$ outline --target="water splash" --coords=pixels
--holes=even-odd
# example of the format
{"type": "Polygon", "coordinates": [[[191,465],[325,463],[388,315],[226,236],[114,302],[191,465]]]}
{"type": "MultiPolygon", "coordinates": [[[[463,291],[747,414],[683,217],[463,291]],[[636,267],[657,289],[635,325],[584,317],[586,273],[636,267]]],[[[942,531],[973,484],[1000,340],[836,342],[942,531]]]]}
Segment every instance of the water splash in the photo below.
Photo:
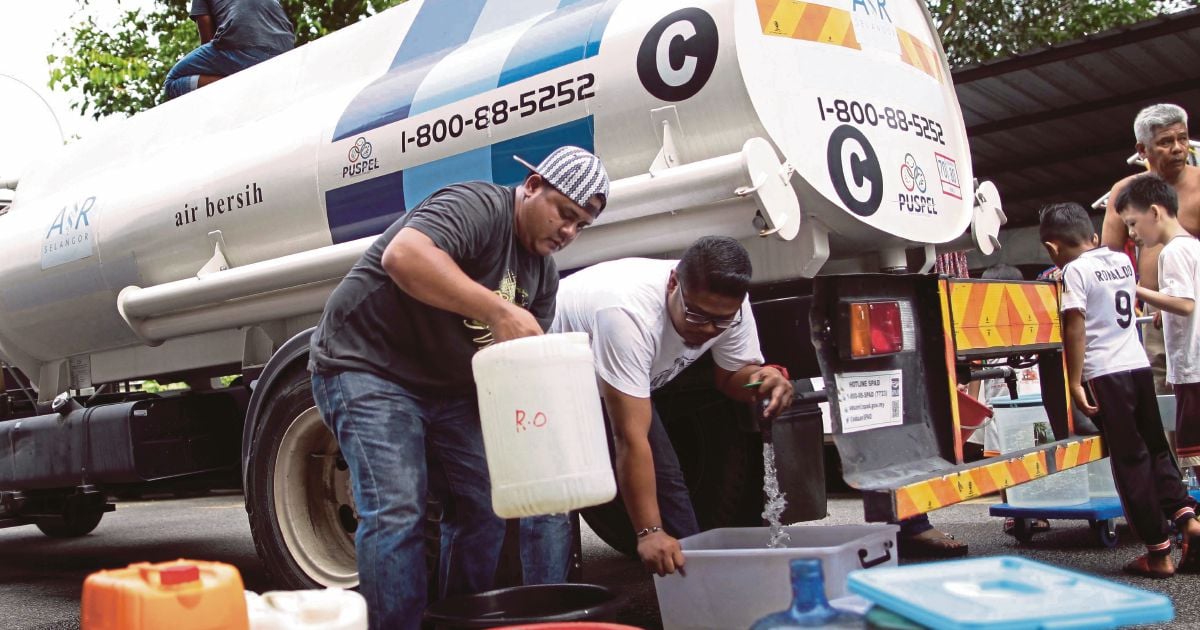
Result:
{"type": "Polygon", "coordinates": [[[763,447],[764,473],[764,491],[766,495],[766,501],[762,516],[768,523],[770,527],[769,548],[785,548],[791,537],[783,528],[781,521],[782,515],[787,505],[785,493],[780,491],[775,463],[775,455],[773,444],[766,442],[763,447]]]}

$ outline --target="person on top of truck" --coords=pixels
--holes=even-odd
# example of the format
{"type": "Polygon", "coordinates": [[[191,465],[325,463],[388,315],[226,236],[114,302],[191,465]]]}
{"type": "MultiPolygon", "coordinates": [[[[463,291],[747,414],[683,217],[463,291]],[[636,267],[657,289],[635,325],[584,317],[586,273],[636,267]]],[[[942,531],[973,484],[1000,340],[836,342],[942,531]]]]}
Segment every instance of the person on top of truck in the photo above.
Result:
{"type": "MultiPolygon", "coordinates": [[[[694,242],[678,260],[629,258],[592,265],[562,280],[557,311],[550,332],[585,332],[590,334],[605,411],[614,437],[618,487],[637,537],[637,553],[647,569],[663,576],[684,568],[685,561],[678,539],[700,532],[696,517],[676,454],[649,395],[667,383],[710,349],[713,354],[716,387],[733,400],[764,403],[763,415],[772,419],[792,403],[793,386],[784,367],[763,364],[755,321],[747,295],[752,271],[749,253],[733,238],[707,235],[694,242]]],[[[570,543],[566,515],[553,515],[526,519],[522,524],[522,559],[527,583],[565,581],[570,543]]]]}
{"type": "MultiPolygon", "coordinates": [[[[1148,171],[1160,176],[1175,189],[1179,202],[1178,221],[1191,235],[1200,237],[1200,168],[1187,163],[1191,149],[1187,124],[1187,112],[1174,104],[1157,104],[1142,109],[1135,118],[1134,125],[1137,152],[1145,160],[1148,171]]],[[[1166,383],[1166,357],[1160,316],[1151,308],[1146,308],[1146,314],[1156,313],[1155,323],[1142,327],[1143,343],[1153,371],[1156,391],[1160,394],[1172,393],[1166,383]]],[[[1120,193],[1136,175],[1131,175],[1116,183],[1109,194],[1101,235],[1101,244],[1114,251],[1123,251],[1130,235],[1115,206],[1115,202],[1120,193]]],[[[1137,267],[1140,284],[1151,290],[1158,290],[1157,258],[1161,247],[1139,247],[1137,267]]]]}
{"type": "Polygon", "coordinates": [[[175,98],[292,49],[295,39],[292,25],[281,6],[279,0],[192,0],[189,15],[197,24],[201,45],[182,58],[170,70],[164,82],[164,91],[168,100],[175,98]]]}
{"type": "Polygon", "coordinates": [[[356,547],[361,590],[368,603],[370,628],[415,629],[420,625],[427,593],[424,524],[427,487],[454,506],[442,523],[442,559],[438,583],[442,596],[485,591],[492,587],[504,534],[504,523],[493,511],[471,360],[476,351],[495,342],[542,334],[554,317],[559,271],[550,255],[569,245],[605,208],[610,182],[601,161],[585,149],[567,146],[551,152],[516,189],[479,181],[448,186],[437,191],[391,225],[364,254],[332,294],[312,338],[309,366],[315,400],[323,420],[333,433],[349,469],[358,516],[356,547]],[[448,482],[445,489],[428,484],[426,449],[439,466],[433,472],[448,482]]]}

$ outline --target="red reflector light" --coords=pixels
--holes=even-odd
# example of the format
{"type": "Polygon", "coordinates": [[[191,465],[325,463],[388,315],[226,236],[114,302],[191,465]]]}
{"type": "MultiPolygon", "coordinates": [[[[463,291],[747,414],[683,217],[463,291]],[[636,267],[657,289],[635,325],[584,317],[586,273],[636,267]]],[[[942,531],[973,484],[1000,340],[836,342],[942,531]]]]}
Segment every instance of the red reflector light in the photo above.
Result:
{"type": "Polygon", "coordinates": [[[896,353],[904,350],[900,303],[894,301],[888,302],[850,303],[850,333],[851,357],[858,358],[896,353]]]}

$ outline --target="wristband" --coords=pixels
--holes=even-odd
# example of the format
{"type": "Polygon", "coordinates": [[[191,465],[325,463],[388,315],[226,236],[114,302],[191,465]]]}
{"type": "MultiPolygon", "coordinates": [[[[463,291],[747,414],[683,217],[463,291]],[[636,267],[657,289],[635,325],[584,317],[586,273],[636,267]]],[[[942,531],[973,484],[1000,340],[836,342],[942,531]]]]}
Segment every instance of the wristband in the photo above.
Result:
{"type": "Polygon", "coordinates": [[[638,539],[644,538],[650,534],[662,531],[661,526],[655,525],[639,530],[636,535],[638,539]]]}
{"type": "Polygon", "coordinates": [[[760,367],[767,368],[771,368],[775,369],[780,372],[785,380],[790,380],[789,372],[786,367],[776,364],[766,364],[760,367]]]}

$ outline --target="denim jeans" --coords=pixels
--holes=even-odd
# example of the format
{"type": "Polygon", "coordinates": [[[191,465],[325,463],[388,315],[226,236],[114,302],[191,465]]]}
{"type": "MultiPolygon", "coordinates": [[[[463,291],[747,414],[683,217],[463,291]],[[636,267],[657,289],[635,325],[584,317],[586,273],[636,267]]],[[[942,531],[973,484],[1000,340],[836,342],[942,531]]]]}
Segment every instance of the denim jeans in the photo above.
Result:
{"type": "Polygon", "coordinates": [[[324,422],[333,432],[349,468],[359,521],[355,539],[361,593],[368,602],[370,628],[418,629],[428,593],[424,521],[429,484],[426,449],[436,456],[447,496],[439,498],[449,507],[442,523],[442,551],[438,585],[442,596],[486,591],[493,587],[504,533],[504,521],[493,513],[476,396],[424,397],[386,379],[362,372],[347,371],[328,374],[311,374],[314,396],[324,422]]]}
{"type": "MultiPolygon", "coordinates": [[[[675,538],[683,538],[698,533],[699,528],[690,496],[676,453],[660,417],[653,408],[648,438],[654,462],[657,499],[663,529],[675,538]]],[[[521,519],[520,551],[525,584],[563,583],[567,581],[571,543],[571,528],[567,514],[555,514],[521,519]]],[[[619,505],[622,500],[619,495],[613,502],[619,505]]],[[[606,415],[606,424],[612,424],[606,415]]],[[[610,425],[609,430],[610,440],[612,433],[610,425]]]]}
{"type": "Polygon", "coordinates": [[[199,46],[179,60],[169,72],[164,82],[164,90],[168,100],[197,89],[200,75],[228,76],[257,64],[277,54],[266,49],[229,50],[214,47],[211,42],[199,46]]]}

